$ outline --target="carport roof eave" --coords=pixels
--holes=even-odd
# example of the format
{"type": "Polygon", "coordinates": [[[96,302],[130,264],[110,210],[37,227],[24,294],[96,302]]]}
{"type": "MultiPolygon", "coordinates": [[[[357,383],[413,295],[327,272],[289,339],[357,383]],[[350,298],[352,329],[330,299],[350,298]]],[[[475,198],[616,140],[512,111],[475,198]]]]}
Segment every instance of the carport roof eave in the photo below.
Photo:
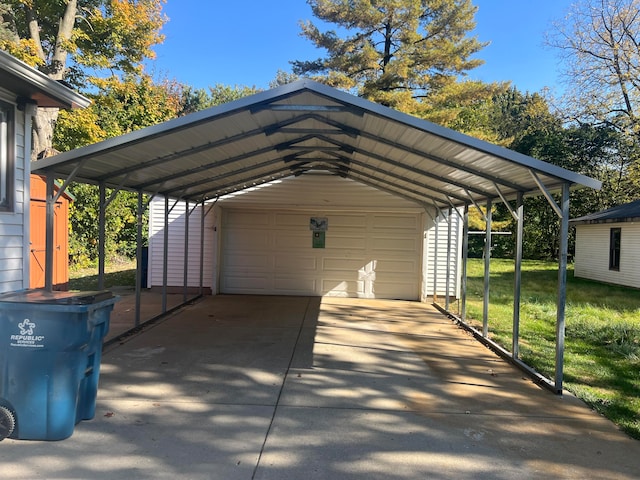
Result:
{"type": "MultiPolygon", "coordinates": [[[[544,175],[547,179],[547,188],[553,189],[566,182],[596,189],[601,188],[601,182],[591,178],[481,140],[466,135],[335,89],[319,83],[304,79],[270,90],[162,123],[71,151],[37,161],[32,164],[32,171],[45,173],[50,170],[60,174],[70,173],[80,161],[99,155],[106,155],[112,150],[122,150],[167,134],[173,133],[230,115],[268,105],[295,94],[308,91],[324,98],[333,103],[340,103],[346,107],[378,117],[395,124],[401,124],[430,136],[435,136],[469,149],[475,152],[482,152],[497,160],[509,162],[518,166],[544,175]],[[549,182],[552,177],[555,181],[549,182]]],[[[90,183],[95,183],[106,174],[117,173],[119,167],[114,165],[112,171],[104,169],[90,176],[79,168],[77,178],[90,183]]],[[[531,181],[521,185],[523,194],[535,189],[531,181]]],[[[131,189],[131,185],[122,185],[122,187],[131,189]]]]}
{"type": "Polygon", "coordinates": [[[130,145],[134,145],[142,141],[148,140],[197,125],[215,118],[259,104],[272,97],[267,94],[273,91],[265,91],[227,103],[209,108],[134,131],[96,143],[38,160],[32,163],[32,170],[45,171],[53,167],[78,162],[96,155],[100,155],[114,149],[124,148],[130,145]]]}

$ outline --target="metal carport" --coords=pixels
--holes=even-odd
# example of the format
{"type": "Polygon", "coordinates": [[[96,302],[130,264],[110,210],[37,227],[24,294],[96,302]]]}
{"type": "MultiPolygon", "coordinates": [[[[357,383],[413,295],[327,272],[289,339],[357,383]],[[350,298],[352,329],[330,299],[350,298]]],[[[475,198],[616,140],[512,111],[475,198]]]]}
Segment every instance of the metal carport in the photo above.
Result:
{"type": "MultiPolygon", "coordinates": [[[[556,338],[555,381],[547,384],[558,393],[562,392],[568,223],[569,219],[569,189],[573,186],[600,188],[599,181],[430,123],[309,80],[300,80],[284,86],[88,146],[34,162],[31,171],[48,176],[48,208],[54,205],[53,179],[65,179],[60,195],[71,181],[98,184],[102,193],[100,224],[103,232],[105,208],[109,201],[104,194],[106,188],[138,191],[139,219],[143,211],[143,193],[164,196],[167,217],[171,199],[185,201],[188,208],[200,206],[203,219],[209,204],[222,196],[285,177],[321,170],[366,184],[412,201],[423,207],[432,220],[460,213],[466,226],[468,208],[487,204],[487,246],[491,245],[491,203],[503,202],[517,221],[514,295],[512,360],[524,367],[518,359],[518,340],[524,196],[543,194],[557,213],[561,227],[556,338]],[[559,205],[552,197],[553,190],[562,192],[559,205]]],[[[485,300],[483,337],[487,336],[490,251],[485,254],[485,300]]],[[[47,241],[47,286],[51,285],[52,232],[47,241]]],[[[465,316],[465,276],[463,259],[461,321],[465,316]]],[[[141,264],[138,260],[137,300],[139,305],[141,264]]],[[[99,274],[104,272],[103,254],[99,274]]],[[[450,306],[447,296],[445,310],[450,306]]]]}

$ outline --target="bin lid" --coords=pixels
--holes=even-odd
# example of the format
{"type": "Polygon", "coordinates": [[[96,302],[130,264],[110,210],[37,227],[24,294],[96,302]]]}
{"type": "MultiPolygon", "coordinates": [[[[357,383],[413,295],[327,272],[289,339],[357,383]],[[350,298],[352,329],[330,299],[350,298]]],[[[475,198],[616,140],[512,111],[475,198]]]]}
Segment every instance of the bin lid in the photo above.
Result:
{"type": "Polygon", "coordinates": [[[107,290],[99,291],[74,292],[64,291],[49,291],[41,289],[31,289],[7,293],[0,295],[0,302],[25,303],[50,304],[61,305],[89,305],[113,298],[113,293],[107,290]]]}

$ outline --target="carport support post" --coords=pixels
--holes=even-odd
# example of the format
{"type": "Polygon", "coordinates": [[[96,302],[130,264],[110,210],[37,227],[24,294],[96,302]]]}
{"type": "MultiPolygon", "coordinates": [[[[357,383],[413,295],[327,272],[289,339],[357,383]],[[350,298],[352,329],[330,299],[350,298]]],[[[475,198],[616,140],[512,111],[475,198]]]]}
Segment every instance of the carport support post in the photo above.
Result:
{"type": "Polygon", "coordinates": [[[450,304],[450,274],[451,252],[452,221],[452,215],[453,211],[451,206],[448,211],[448,215],[447,222],[448,220],[447,233],[447,262],[446,266],[445,299],[445,310],[449,312],[450,304]]]}
{"type": "Polygon", "coordinates": [[[486,231],[484,255],[484,281],[483,304],[483,337],[488,338],[488,321],[489,299],[490,275],[491,244],[492,240],[491,230],[492,218],[492,199],[487,199],[486,224],[486,231]]]}
{"type": "Polygon", "coordinates": [[[183,302],[187,302],[188,276],[188,255],[189,233],[189,218],[190,212],[189,205],[189,201],[185,201],[185,221],[184,225],[185,230],[184,235],[184,277],[183,281],[184,285],[183,290],[183,302]]]}
{"type": "Polygon", "coordinates": [[[141,313],[141,295],[143,266],[142,263],[142,244],[143,240],[142,238],[143,216],[143,195],[142,191],[138,191],[137,206],[137,231],[136,254],[136,287],[135,322],[134,326],[137,327],[140,325],[141,313]]]}
{"type": "Polygon", "coordinates": [[[167,310],[167,294],[168,272],[168,252],[169,208],[169,197],[165,194],[164,225],[163,250],[163,276],[162,299],[162,313],[165,313],[167,310]]]}
{"type": "Polygon", "coordinates": [[[440,219],[437,213],[435,221],[434,253],[433,286],[433,303],[437,305],[437,291],[438,269],[438,245],[439,229],[439,225],[440,219]]]}
{"type": "Polygon", "coordinates": [[[466,320],[467,278],[468,244],[469,226],[469,205],[465,203],[463,217],[463,229],[462,258],[461,281],[461,304],[460,315],[462,320],[466,320]]]}
{"type": "Polygon", "coordinates": [[[105,253],[106,249],[105,245],[106,215],[106,188],[104,182],[101,182],[99,186],[99,225],[98,254],[98,290],[104,290],[105,261],[105,253]]]}
{"type": "Polygon", "coordinates": [[[45,258],[45,290],[49,292],[53,290],[53,270],[54,240],[54,223],[55,207],[54,184],[55,178],[53,172],[48,172],[46,179],[46,211],[45,258]]]}
{"type": "Polygon", "coordinates": [[[569,195],[569,183],[564,183],[562,188],[560,231],[558,282],[557,317],[556,328],[556,354],[555,383],[556,393],[562,393],[563,383],[563,375],[565,332],[565,315],[566,299],[567,279],[568,245],[569,213],[570,198],[569,195]]]}
{"type": "Polygon", "coordinates": [[[520,315],[521,285],[521,273],[523,246],[523,227],[524,223],[523,214],[524,210],[523,203],[523,193],[518,191],[516,203],[517,222],[516,243],[515,260],[514,283],[513,327],[512,340],[512,352],[513,358],[519,358],[519,337],[520,315]]]}
{"type": "Polygon", "coordinates": [[[203,289],[204,267],[204,237],[205,215],[205,203],[203,200],[201,204],[200,229],[200,262],[199,294],[203,296],[203,289]]]}

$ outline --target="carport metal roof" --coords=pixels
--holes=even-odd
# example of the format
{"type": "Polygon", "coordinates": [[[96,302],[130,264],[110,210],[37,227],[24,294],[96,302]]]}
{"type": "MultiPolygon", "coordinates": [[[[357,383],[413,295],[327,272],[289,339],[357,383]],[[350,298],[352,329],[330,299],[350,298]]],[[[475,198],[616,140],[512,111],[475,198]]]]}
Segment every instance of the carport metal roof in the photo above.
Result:
{"type": "Polygon", "coordinates": [[[430,123],[309,80],[299,81],[85,147],[34,162],[31,170],[36,173],[50,173],[72,180],[167,196],[193,202],[201,202],[287,176],[322,170],[355,180],[419,203],[445,208],[495,199],[514,199],[519,191],[524,195],[544,189],[553,190],[566,183],[599,188],[600,182],[593,179],[430,123]]]}

